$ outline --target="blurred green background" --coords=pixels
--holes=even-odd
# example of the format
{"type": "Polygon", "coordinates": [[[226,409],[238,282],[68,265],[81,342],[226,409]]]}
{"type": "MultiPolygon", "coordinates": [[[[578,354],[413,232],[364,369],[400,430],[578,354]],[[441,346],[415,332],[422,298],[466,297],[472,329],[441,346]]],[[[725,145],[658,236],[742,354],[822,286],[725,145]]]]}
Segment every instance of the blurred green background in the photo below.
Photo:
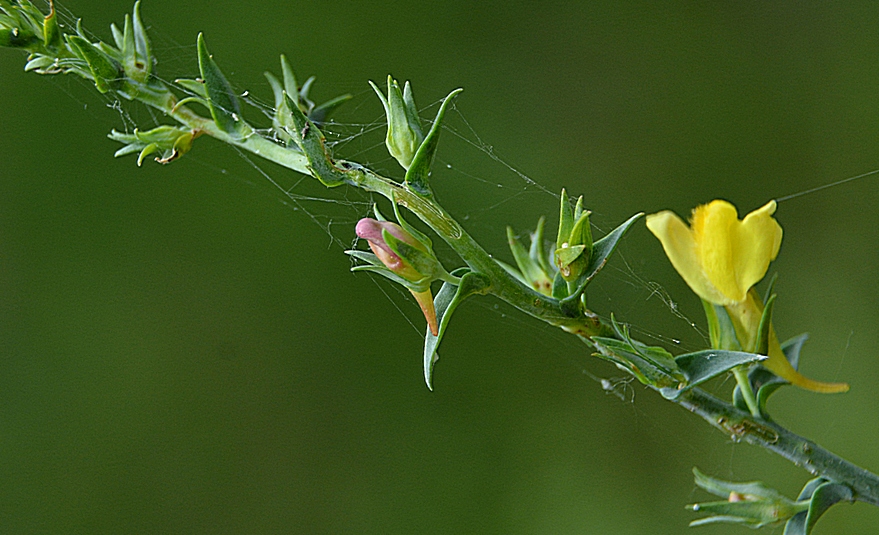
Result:
{"type": "MultiPolygon", "coordinates": [[[[352,275],[342,248],[352,242],[354,221],[367,212],[368,197],[352,191],[324,189],[267,163],[261,169],[304,200],[290,201],[233,149],[199,138],[192,153],[169,166],[113,158],[109,130],[151,126],[156,120],[140,107],[124,118],[84,81],[25,74],[23,55],[4,49],[0,53],[0,525],[2,533],[683,533],[694,516],[683,505],[709,497],[692,485],[691,467],[736,480],[762,479],[792,497],[810,476],[782,459],[727,438],[635,383],[607,393],[591,376],[621,379],[622,373],[588,355],[580,343],[489,298],[460,308],[442,347],[433,394],[422,385],[420,312],[404,292],[364,274],[352,275]]],[[[234,85],[266,104],[272,94],[262,75],[286,52],[301,79],[316,74],[315,98],[354,93],[329,129],[339,155],[400,175],[382,149],[381,106],[365,82],[393,76],[412,80],[419,104],[427,108],[455,87],[465,87],[443,136],[434,183],[441,200],[492,253],[509,261],[503,230],[508,223],[524,234],[542,213],[554,218],[560,188],[585,195],[598,229],[608,230],[635,212],[671,208],[684,216],[694,205],[722,196],[746,212],[776,198],[879,168],[879,9],[874,2],[428,2],[414,3],[143,0],[142,11],[159,58],[158,73],[168,78],[197,75],[195,36],[204,30],[212,52],[234,85]]],[[[811,332],[801,368],[815,378],[851,382],[850,394],[824,397],[788,388],[775,396],[770,411],[780,422],[866,468],[879,469],[878,350],[879,178],[869,178],[780,203],[777,215],[786,233],[780,257],[776,326],[782,337],[811,332]]],[[[703,345],[701,306],[667,263],[656,240],[639,224],[590,294],[595,309],[635,324],[642,339],[691,350],[703,345]],[[653,290],[657,285],[676,303],[679,316],[653,290]]],[[[105,40],[132,5],[125,2],[70,0],[59,7],[105,40]]],[[[875,534],[879,509],[860,504],[831,509],[814,533],[875,534]]],[[[744,527],[711,526],[692,533],[745,533],[744,527]]],[[[247,118],[267,125],[256,106],[247,108],[247,118]]],[[[711,387],[725,396],[730,382],[711,387]]]]}

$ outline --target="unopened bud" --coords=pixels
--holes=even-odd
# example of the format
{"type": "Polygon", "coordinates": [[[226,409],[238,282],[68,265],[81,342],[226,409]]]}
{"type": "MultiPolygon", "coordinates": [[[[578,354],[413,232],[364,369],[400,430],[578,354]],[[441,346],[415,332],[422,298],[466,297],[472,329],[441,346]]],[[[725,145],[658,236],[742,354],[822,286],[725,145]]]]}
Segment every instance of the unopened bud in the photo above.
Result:
{"type": "Polygon", "coordinates": [[[386,113],[388,126],[386,144],[390,154],[399,162],[401,166],[408,170],[417,151],[424,139],[420,120],[409,83],[406,82],[402,91],[397,81],[389,75],[388,82],[387,97],[370,81],[373,88],[381,100],[386,113]]]}

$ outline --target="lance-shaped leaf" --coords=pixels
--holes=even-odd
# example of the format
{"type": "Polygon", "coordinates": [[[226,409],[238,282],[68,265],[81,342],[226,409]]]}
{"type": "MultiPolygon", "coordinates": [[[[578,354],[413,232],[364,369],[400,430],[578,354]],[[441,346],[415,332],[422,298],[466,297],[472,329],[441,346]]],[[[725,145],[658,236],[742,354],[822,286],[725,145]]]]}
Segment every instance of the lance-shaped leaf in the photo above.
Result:
{"type": "Polygon", "coordinates": [[[294,72],[288,60],[283,53],[280,57],[284,89],[287,93],[288,96],[298,107],[300,103],[299,101],[300,91],[294,72]]]}
{"type": "MultiPolygon", "coordinates": [[[[121,37],[122,45],[119,49],[120,53],[119,57],[126,75],[133,80],[142,83],[147,81],[150,73],[148,67],[150,60],[144,56],[143,43],[138,43],[135,28],[137,24],[133,25],[130,17],[126,15],[124,21],[123,31],[121,37]]],[[[114,30],[114,38],[118,39],[117,35],[118,30],[114,30]]],[[[137,11],[137,3],[135,7],[137,11]]]]}
{"type": "Polygon", "coordinates": [[[136,0],[133,11],[133,31],[136,51],[141,63],[140,67],[143,71],[146,78],[152,73],[153,59],[151,55],[150,43],[143,23],[140,14],[140,0],[136,0]]]}
{"type": "Polygon", "coordinates": [[[452,314],[460,303],[472,295],[485,294],[490,286],[490,279],[477,272],[472,272],[467,268],[460,268],[453,271],[451,275],[462,278],[457,286],[447,282],[443,284],[434,301],[434,307],[436,311],[439,328],[437,335],[433,335],[428,327],[426,334],[423,357],[424,376],[427,387],[432,391],[432,374],[433,368],[439,357],[436,352],[449,324],[452,314]]]}
{"type": "Polygon", "coordinates": [[[288,104],[292,99],[286,98],[285,91],[280,82],[271,72],[265,72],[264,75],[272,88],[274,96],[275,103],[274,107],[275,113],[272,119],[273,124],[273,128],[277,136],[289,146],[296,146],[294,140],[287,130],[295,130],[291,112],[288,104]]]}
{"type": "Polygon", "coordinates": [[[678,368],[671,354],[660,347],[648,346],[631,338],[626,326],[617,322],[612,315],[611,322],[618,338],[592,337],[591,339],[598,350],[597,356],[614,363],[620,368],[632,374],[642,383],[659,388],[670,388],[675,389],[687,380],[678,368]]]}
{"type": "Polygon", "coordinates": [[[766,303],[759,324],[755,342],[756,346],[753,350],[755,353],[768,354],[770,332],[772,328],[771,318],[776,296],[773,294],[766,303]]]}
{"type": "MultiPolygon", "coordinates": [[[[204,99],[207,99],[207,93],[204,81],[199,79],[188,79],[183,78],[174,80],[174,83],[177,84],[187,91],[191,93],[195,96],[204,99]]],[[[205,101],[205,106],[207,106],[206,100],[205,101]]]]}
{"type": "Polygon", "coordinates": [[[91,76],[99,92],[104,93],[121,88],[124,80],[122,66],[117,62],[80,35],[71,35],[66,37],[72,48],[88,65],[91,76]]]}
{"type": "Polygon", "coordinates": [[[28,72],[33,70],[40,74],[46,74],[59,72],[55,66],[55,59],[48,56],[37,56],[26,63],[24,71],[28,72]]]}
{"type": "Polygon", "coordinates": [[[544,244],[545,217],[541,216],[538,221],[534,231],[531,236],[531,243],[529,251],[529,256],[538,263],[544,272],[548,275],[553,274],[544,244]]]}
{"type": "Polygon", "coordinates": [[[372,253],[356,250],[349,250],[344,253],[362,261],[367,262],[367,264],[359,265],[352,267],[350,271],[365,271],[375,273],[381,275],[390,280],[407,288],[412,292],[417,293],[423,292],[429,289],[431,280],[426,277],[416,281],[412,281],[398,275],[386,267],[378,257],[372,253]]]}
{"type": "MultiPolygon", "coordinates": [[[[326,147],[325,138],[319,128],[307,118],[295,102],[289,101],[288,105],[293,123],[293,129],[286,129],[300,149],[306,156],[311,174],[327,187],[334,187],[345,183],[347,176],[343,170],[336,167],[326,147]]],[[[285,98],[290,100],[290,96],[285,93],[285,98]]]]}
{"type": "Polygon", "coordinates": [[[841,502],[854,502],[854,497],[851,488],[842,484],[830,482],[822,478],[816,478],[807,483],[797,500],[800,501],[809,500],[809,506],[807,511],[803,511],[793,516],[785,526],[784,535],[810,535],[814,526],[820,517],[832,506],[841,502]]]}
{"type": "Polygon", "coordinates": [[[205,90],[212,117],[219,128],[224,132],[237,139],[244,137],[249,129],[241,117],[240,104],[231,86],[207,50],[203,34],[199,33],[197,44],[199,65],[201,77],[204,81],[205,90]]]}
{"type": "Polygon", "coordinates": [[[565,313],[575,314],[577,309],[580,297],[588,285],[598,273],[606,264],[610,257],[616,249],[621,239],[636,220],[643,216],[643,212],[634,215],[601,239],[594,242],[591,257],[587,267],[577,280],[575,290],[560,302],[560,306],[565,313]]]}
{"type": "Polygon", "coordinates": [[[721,349],[737,351],[742,350],[736,335],[734,326],[725,308],[702,299],[703,308],[705,312],[708,323],[711,347],[721,349]]]}
{"type": "MultiPolygon", "coordinates": [[[[454,99],[463,89],[459,88],[454,90],[443,100],[430,130],[418,148],[405,176],[405,183],[411,190],[422,196],[428,197],[432,195],[429,183],[430,170],[433,162],[437,147],[443,119],[447,109],[454,99]]],[[[411,91],[407,82],[406,87],[407,92],[404,92],[404,100],[408,92],[411,100],[411,91]]],[[[410,105],[414,109],[414,100],[410,105]]]]}
{"type": "Polygon", "coordinates": [[[520,273],[517,277],[535,290],[546,295],[551,295],[552,283],[540,264],[538,259],[535,258],[533,243],[531,252],[529,253],[515,235],[512,227],[507,226],[507,233],[508,243],[512,252],[520,273]]]}
{"type": "Polygon", "coordinates": [[[674,399],[683,392],[715,377],[729,371],[739,366],[764,360],[769,357],[762,355],[737,351],[711,349],[684,354],[674,358],[675,362],[686,377],[686,384],[675,389],[663,389],[661,394],[668,399],[674,399]]]}
{"type": "Polygon", "coordinates": [[[329,100],[319,105],[313,107],[308,116],[315,124],[320,125],[327,121],[328,117],[340,106],[354,97],[349,94],[344,94],[329,100]]]}

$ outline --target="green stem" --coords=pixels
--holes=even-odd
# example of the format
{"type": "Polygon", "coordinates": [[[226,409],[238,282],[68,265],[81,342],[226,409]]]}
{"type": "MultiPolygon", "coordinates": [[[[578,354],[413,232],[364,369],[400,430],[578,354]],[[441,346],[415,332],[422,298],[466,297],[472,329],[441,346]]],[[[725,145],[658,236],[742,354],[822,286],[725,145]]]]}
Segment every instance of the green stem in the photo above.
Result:
{"type": "MultiPolygon", "coordinates": [[[[557,300],[534,291],[510,275],[438,204],[409,190],[404,186],[354,163],[335,162],[338,167],[346,168],[349,185],[379,194],[409,209],[449,244],[473,270],[486,275],[491,281],[489,292],[530,315],[583,337],[600,336],[615,336],[611,328],[590,312],[578,317],[571,317],[562,311],[557,300]]],[[[738,369],[734,372],[752,415],[747,413],[696,388],[689,390],[673,401],[701,417],[736,440],[742,440],[776,453],[813,474],[848,485],[854,490],[856,500],[879,506],[879,477],[847,461],[812,442],[760,417],[756,400],[743,370],[738,369]]],[[[146,103],[164,112],[191,129],[197,130],[297,172],[311,175],[305,155],[254,134],[238,140],[220,130],[211,120],[200,116],[185,107],[174,109],[176,99],[169,91],[163,99],[149,99],[146,103]]]]}
{"type": "MultiPolygon", "coordinates": [[[[489,292],[528,314],[585,338],[599,335],[613,337],[615,332],[592,312],[565,313],[557,300],[534,291],[509,274],[438,204],[389,179],[351,162],[332,162],[346,177],[346,182],[352,186],[377,193],[409,209],[449,244],[473,270],[481,273],[491,281],[489,292]]],[[[752,415],[695,388],[682,393],[672,400],[697,415],[735,440],[742,440],[774,452],[814,474],[852,487],[856,500],[879,506],[879,477],[837,456],[816,444],[758,416],[757,404],[743,371],[739,370],[736,375],[752,415]]],[[[143,83],[127,79],[127,85],[136,89],[129,97],[159,110],[190,129],[210,136],[297,172],[313,176],[306,155],[296,148],[286,147],[253,132],[241,138],[231,136],[223,131],[210,119],[200,116],[185,106],[176,107],[178,99],[165,85],[155,80],[143,83]]],[[[15,8],[7,2],[0,0],[0,7],[8,11],[15,8]]],[[[84,70],[77,73],[87,77],[84,70]]]]}
{"type": "Polygon", "coordinates": [[[781,456],[814,475],[847,485],[853,489],[855,500],[879,506],[879,476],[868,471],[838,456],[807,439],[793,433],[777,424],[752,415],[738,409],[697,388],[692,388],[673,401],[698,416],[736,441],[742,441],[762,447],[781,456]]]}

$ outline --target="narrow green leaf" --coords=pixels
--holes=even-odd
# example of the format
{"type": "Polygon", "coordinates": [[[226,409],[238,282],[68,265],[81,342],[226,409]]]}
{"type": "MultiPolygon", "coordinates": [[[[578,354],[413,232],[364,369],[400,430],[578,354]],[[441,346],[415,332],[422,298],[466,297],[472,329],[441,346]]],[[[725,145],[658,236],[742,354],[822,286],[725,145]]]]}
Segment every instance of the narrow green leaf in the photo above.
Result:
{"type": "Polygon", "coordinates": [[[54,59],[48,56],[38,56],[33,59],[27,62],[24,69],[26,72],[34,70],[41,73],[44,72],[47,67],[53,66],[55,62],[54,59]]]}
{"type": "Polygon", "coordinates": [[[286,92],[281,90],[281,100],[275,110],[275,114],[273,118],[273,126],[280,138],[289,146],[297,146],[292,136],[289,132],[296,129],[290,105],[292,101],[286,97],[286,92]]]}
{"type": "Polygon", "coordinates": [[[272,89],[275,103],[274,104],[275,109],[281,106],[281,104],[285,101],[284,96],[284,89],[282,86],[280,81],[270,72],[267,71],[263,73],[265,77],[269,83],[272,89]]]}
{"type": "Polygon", "coordinates": [[[769,341],[770,333],[772,329],[771,318],[776,296],[773,294],[766,303],[761,318],[758,328],[755,342],[757,346],[752,350],[756,353],[763,354],[768,354],[769,341]]]}
{"type": "Polygon", "coordinates": [[[288,96],[298,108],[300,103],[299,100],[299,89],[294,72],[290,64],[285,55],[282,54],[280,57],[284,87],[288,96]]]}
{"type": "Polygon", "coordinates": [[[625,341],[618,340],[614,338],[592,337],[593,342],[598,350],[597,356],[614,363],[620,368],[632,374],[642,383],[659,388],[676,388],[684,379],[670,355],[660,348],[656,348],[636,347],[625,341]]]}
{"type": "Polygon", "coordinates": [[[139,62],[139,67],[144,73],[145,78],[151,74],[153,63],[150,44],[145,27],[142,21],[140,13],[140,0],[136,0],[133,11],[133,27],[135,44],[139,62]]]}
{"type": "Polygon", "coordinates": [[[477,272],[472,272],[467,268],[459,268],[451,273],[457,277],[461,277],[461,281],[458,286],[445,282],[434,300],[434,305],[439,325],[438,333],[435,337],[428,328],[426,332],[423,359],[425,381],[428,389],[432,391],[432,374],[433,368],[438,358],[437,350],[446,331],[452,315],[456,308],[467,298],[473,295],[486,293],[490,285],[490,279],[477,272]]]}
{"type": "Polygon", "coordinates": [[[533,261],[528,252],[515,235],[513,228],[507,225],[507,237],[509,246],[519,269],[527,281],[536,280],[544,277],[542,272],[537,264],[533,261]]]}
{"type": "Polygon", "coordinates": [[[111,23],[111,32],[113,36],[116,47],[120,50],[124,47],[124,39],[123,34],[116,25],[115,23],[111,23]]]}
{"type": "Polygon", "coordinates": [[[329,100],[313,108],[308,115],[309,119],[316,124],[319,125],[327,121],[328,118],[336,109],[349,100],[353,98],[353,96],[349,94],[344,94],[329,100]]]}
{"type": "Polygon", "coordinates": [[[759,498],[769,500],[773,500],[784,499],[785,497],[775,490],[758,481],[746,482],[731,482],[714,478],[703,473],[694,466],[693,471],[695,484],[701,488],[717,496],[727,499],[732,492],[741,495],[746,498],[759,498]]]}
{"type": "Polygon", "coordinates": [[[405,106],[407,119],[410,124],[420,135],[423,135],[423,131],[418,109],[414,100],[414,95],[411,88],[410,82],[406,81],[404,84],[403,93],[403,102],[405,106]]]}
{"type": "Polygon", "coordinates": [[[541,268],[546,274],[550,274],[554,271],[550,267],[547,253],[544,245],[545,225],[545,217],[541,216],[538,221],[535,230],[531,236],[531,241],[529,255],[541,268]]]}
{"type": "Polygon", "coordinates": [[[109,57],[87,40],[77,35],[71,35],[66,38],[81,58],[87,62],[92,77],[99,92],[106,93],[112,90],[117,90],[121,88],[123,81],[123,71],[121,66],[114,60],[109,57]]]}
{"type": "Polygon", "coordinates": [[[710,342],[713,348],[722,349],[733,351],[741,351],[742,349],[738,341],[733,323],[724,307],[713,304],[703,299],[702,304],[708,321],[710,342]]]}
{"type": "Polygon", "coordinates": [[[573,306],[583,293],[588,285],[597,274],[606,264],[625,234],[629,229],[644,213],[638,213],[631,217],[608,234],[593,244],[592,255],[590,259],[589,264],[576,283],[575,290],[569,296],[565,298],[561,304],[562,308],[569,308],[573,306]]]}
{"type": "Polygon", "coordinates": [[[135,32],[132,26],[131,18],[126,14],[124,22],[122,38],[123,44],[120,57],[126,75],[133,80],[142,83],[147,81],[149,74],[145,67],[145,62],[138,52],[138,47],[136,43],[135,32]]]}
{"type": "Polygon", "coordinates": [[[219,128],[234,138],[243,138],[248,128],[242,119],[239,102],[231,86],[207,50],[203,34],[199,33],[197,44],[199,64],[201,77],[204,81],[205,89],[212,117],[219,128]]]}
{"type": "Polygon", "coordinates": [[[289,100],[288,104],[293,122],[293,128],[286,129],[300,149],[306,156],[311,174],[327,187],[334,187],[344,184],[347,179],[345,171],[336,167],[326,147],[324,136],[318,127],[311,122],[285,91],[285,98],[289,100]]]}
{"type": "MultiPolygon", "coordinates": [[[[436,152],[443,119],[448,107],[463,89],[459,88],[452,91],[443,101],[438,111],[430,130],[419,146],[405,176],[405,182],[408,187],[420,195],[426,197],[432,196],[429,184],[430,171],[436,152]]],[[[409,90],[409,85],[407,81],[405,89],[409,90]]],[[[414,121],[411,117],[410,123],[414,121]]],[[[420,128],[420,120],[418,123],[420,128]]]]}
{"type": "Polygon", "coordinates": [[[561,249],[564,245],[568,243],[569,238],[574,225],[573,216],[568,195],[563,187],[560,197],[560,208],[559,225],[556,244],[556,249],[561,249]]]}
{"type": "Polygon", "coordinates": [[[359,265],[351,268],[351,272],[365,271],[379,274],[395,283],[402,285],[411,291],[418,293],[426,291],[429,287],[429,279],[424,279],[414,282],[403,278],[397,275],[384,266],[366,265],[359,265]]]}
{"type": "MultiPolygon", "coordinates": [[[[402,215],[399,204],[396,199],[396,195],[392,193],[391,198],[393,211],[398,224],[418,241],[425,245],[428,250],[432,252],[432,242],[429,237],[410,224],[406,220],[402,215]]],[[[374,210],[377,214],[377,205],[374,210]]]]}
{"type": "Polygon", "coordinates": [[[556,272],[552,284],[552,297],[559,300],[565,300],[569,295],[569,291],[567,282],[564,279],[559,272],[556,272]]]}
{"type": "Polygon", "coordinates": [[[189,92],[204,99],[208,99],[207,91],[203,80],[189,79],[177,79],[173,82],[189,92]]]}
{"type": "Polygon", "coordinates": [[[684,354],[674,358],[675,362],[687,378],[686,386],[672,391],[662,391],[663,396],[669,399],[674,399],[683,392],[715,377],[729,371],[738,366],[750,363],[759,362],[768,358],[763,355],[734,351],[713,349],[684,354]]]}

